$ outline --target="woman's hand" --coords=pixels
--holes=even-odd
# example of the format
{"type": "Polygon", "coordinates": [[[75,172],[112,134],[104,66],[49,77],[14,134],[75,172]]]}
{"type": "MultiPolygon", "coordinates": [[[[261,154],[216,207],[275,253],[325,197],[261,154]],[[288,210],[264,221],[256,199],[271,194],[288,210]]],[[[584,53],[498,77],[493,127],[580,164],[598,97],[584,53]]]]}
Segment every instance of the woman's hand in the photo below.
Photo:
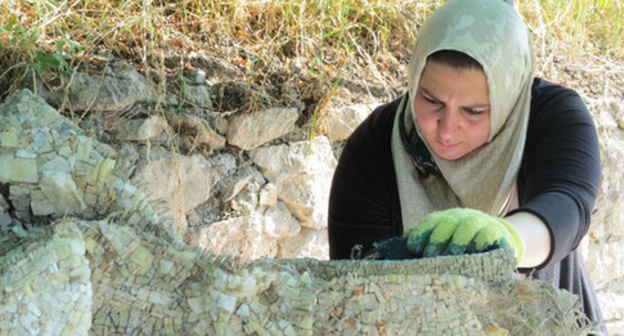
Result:
{"type": "Polygon", "coordinates": [[[524,243],[523,239],[514,227],[504,220],[473,209],[456,208],[443,211],[434,212],[422,218],[417,226],[409,230],[406,234],[408,251],[418,257],[433,257],[445,255],[460,255],[466,253],[476,253],[485,252],[499,248],[510,248],[514,250],[519,263],[523,259],[524,249],[524,243]]]}
{"type": "Polygon", "coordinates": [[[531,268],[538,267],[546,261],[550,253],[550,232],[544,222],[534,215],[527,212],[519,212],[503,219],[485,214],[477,210],[461,208],[455,208],[432,213],[422,218],[417,226],[412,228],[405,233],[404,237],[396,237],[387,241],[375,243],[374,248],[367,253],[366,259],[405,259],[486,252],[498,248],[511,248],[515,250],[519,268],[531,268]]]}

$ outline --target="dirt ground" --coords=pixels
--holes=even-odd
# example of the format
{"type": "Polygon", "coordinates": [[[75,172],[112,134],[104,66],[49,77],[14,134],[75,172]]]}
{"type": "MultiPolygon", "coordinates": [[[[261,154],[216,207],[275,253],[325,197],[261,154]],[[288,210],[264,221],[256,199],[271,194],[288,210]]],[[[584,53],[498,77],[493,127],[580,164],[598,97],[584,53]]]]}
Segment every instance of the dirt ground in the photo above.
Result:
{"type": "MultiPolygon", "coordinates": [[[[266,72],[257,74],[250,84],[250,76],[245,74],[245,67],[233,61],[230,54],[208,54],[202,62],[197,63],[197,67],[207,69],[208,81],[213,83],[213,90],[216,100],[214,109],[221,112],[232,111],[244,111],[253,106],[257,108],[262,105],[297,106],[303,108],[299,125],[305,126],[315,119],[317,124],[316,132],[323,133],[323,118],[335,108],[351,104],[381,103],[390,101],[403,93],[408,85],[405,76],[411,50],[406,47],[396,53],[378,56],[374,64],[359,63],[355,64],[345,64],[328,79],[321,78],[296,59],[281,60],[282,66],[267,67],[266,72]]],[[[624,100],[624,62],[612,60],[589,54],[572,57],[564,56],[540,55],[538,50],[538,64],[535,75],[550,81],[567,86],[579,92],[583,98],[624,100]]]]}

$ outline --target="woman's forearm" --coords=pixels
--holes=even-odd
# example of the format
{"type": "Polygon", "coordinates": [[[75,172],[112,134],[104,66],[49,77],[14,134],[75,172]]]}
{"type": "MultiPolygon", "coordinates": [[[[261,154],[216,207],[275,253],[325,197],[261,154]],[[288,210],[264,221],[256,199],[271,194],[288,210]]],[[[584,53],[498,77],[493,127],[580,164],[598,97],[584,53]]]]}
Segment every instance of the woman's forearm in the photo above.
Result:
{"type": "Polygon", "coordinates": [[[518,212],[505,218],[504,219],[513,225],[524,239],[525,247],[524,257],[518,266],[520,268],[532,268],[537,267],[544,263],[549,257],[551,250],[551,235],[549,230],[545,223],[538,217],[528,212],[518,212]]]}

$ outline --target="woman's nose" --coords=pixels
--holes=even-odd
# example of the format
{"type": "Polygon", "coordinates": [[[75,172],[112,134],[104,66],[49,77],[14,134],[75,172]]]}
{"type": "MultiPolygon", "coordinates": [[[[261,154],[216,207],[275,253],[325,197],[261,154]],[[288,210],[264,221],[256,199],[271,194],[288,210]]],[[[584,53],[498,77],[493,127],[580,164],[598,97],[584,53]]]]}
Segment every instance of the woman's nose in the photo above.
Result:
{"type": "Polygon", "coordinates": [[[448,140],[453,139],[458,132],[460,128],[460,116],[454,111],[446,110],[440,118],[438,122],[439,134],[442,140],[448,140]]]}

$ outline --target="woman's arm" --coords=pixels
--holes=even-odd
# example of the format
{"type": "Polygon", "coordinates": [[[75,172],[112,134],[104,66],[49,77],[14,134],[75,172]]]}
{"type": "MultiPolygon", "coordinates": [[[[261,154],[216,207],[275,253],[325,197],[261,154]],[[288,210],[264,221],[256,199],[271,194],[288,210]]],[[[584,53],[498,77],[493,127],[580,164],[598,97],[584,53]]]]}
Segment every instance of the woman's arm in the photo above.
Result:
{"type": "MultiPolygon", "coordinates": [[[[570,89],[537,79],[533,92],[532,104],[524,156],[518,176],[518,195],[520,207],[510,213],[509,217],[518,213],[528,213],[538,218],[547,228],[550,235],[550,250],[544,262],[536,266],[538,260],[543,258],[545,249],[549,245],[544,241],[548,235],[538,225],[520,224],[525,228],[518,228],[529,232],[524,235],[528,245],[535,244],[536,259],[532,262],[527,259],[527,268],[522,271],[531,271],[534,267],[541,268],[559,262],[575,249],[588,231],[592,212],[598,195],[601,175],[599,145],[596,128],[585,105],[577,93],[570,89]]],[[[531,247],[527,245],[527,251],[532,251],[531,247]]],[[[532,219],[529,223],[536,223],[532,219]]]]}

